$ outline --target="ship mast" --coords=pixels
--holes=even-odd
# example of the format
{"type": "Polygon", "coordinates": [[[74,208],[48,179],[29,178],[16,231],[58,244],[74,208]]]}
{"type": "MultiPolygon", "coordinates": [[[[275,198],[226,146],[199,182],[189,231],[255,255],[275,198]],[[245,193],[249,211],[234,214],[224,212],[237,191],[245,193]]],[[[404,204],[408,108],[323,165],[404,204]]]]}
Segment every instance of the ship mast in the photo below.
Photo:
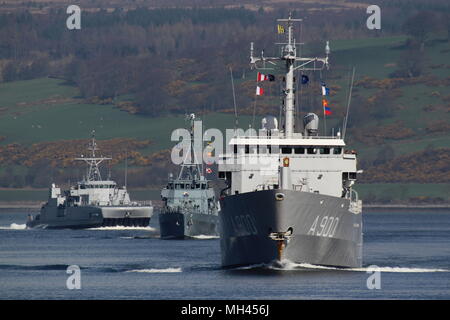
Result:
{"type": "Polygon", "coordinates": [[[287,27],[287,42],[277,44],[282,45],[280,57],[264,57],[262,52],[261,57],[253,57],[253,43],[251,43],[251,64],[257,69],[265,69],[265,61],[275,65],[277,61],[285,61],[285,88],[284,92],[285,120],[285,126],[284,133],[286,138],[292,138],[294,133],[294,112],[295,108],[294,93],[294,72],[298,70],[321,70],[326,67],[328,68],[328,61],[329,47],[327,41],[326,54],[326,58],[312,57],[313,58],[297,56],[297,50],[296,41],[294,37],[294,22],[301,22],[303,19],[293,19],[289,13],[289,19],[277,19],[278,22],[285,23],[287,27]],[[262,68],[258,66],[258,62],[263,62],[263,67],[262,68]]]}
{"type": "Polygon", "coordinates": [[[189,114],[190,126],[190,134],[189,149],[184,158],[178,178],[178,180],[186,179],[187,180],[201,180],[202,174],[202,169],[198,161],[194,147],[194,132],[195,118],[195,114],[189,114]],[[188,157],[190,160],[189,162],[188,157]]]}
{"type": "Polygon", "coordinates": [[[91,157],[84,157],[83,155],[79,158],[75,158],[75,160],[85,161],[88,165],[87,174],[85,180],[89,182],[94,181],[102,181],[101,174],[99,168],[99,164],[105,160],[110,160],[113,158],[100,157],[96,157],[95,151],[98,150],[95,138],[95,130],[92,130],[91,141],[87,149],[91,151],[91,157]]]}

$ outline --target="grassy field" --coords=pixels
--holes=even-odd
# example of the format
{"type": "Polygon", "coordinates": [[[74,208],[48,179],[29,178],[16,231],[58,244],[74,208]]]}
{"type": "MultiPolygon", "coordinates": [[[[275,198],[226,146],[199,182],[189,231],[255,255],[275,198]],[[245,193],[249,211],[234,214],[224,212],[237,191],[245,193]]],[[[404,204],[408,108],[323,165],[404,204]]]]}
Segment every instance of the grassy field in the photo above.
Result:
{"type": "MultiPolygon", "coordinates": [[[[402,155],[423,150],[430,146],[437,147],[450,147],[450,137],[446,132],[433,134],[428,134],[424,128],[437,121],[445,121],[450,122],[450,115],[448,101],[443,100],[449,93],[449,86],[430,86],[423,84],[400,86],[401,96],[395,100],[396,108],[390,112],[390,116],[384,119],[370,119],[361,126],[375,128],[398,121],[402,122],[405,127],[413,130],[413,136],[400,140],[386,139],[384,143],[389,144],[394,148],[396,155],[402,155]],[[431,112],[423,109],[430,105],[448,106],[431,112]]],[[[337,62],[341,65],[355,66],[357,73],[356,79],[361,79],[365,76],[381,79],[387,78],[396,68],[395,66],[402,52],[401,45],[406,38],[401,36],[389,38],[352,40],[342,40],[335,43],[336,51],[333,55],[337,62]]],[[[441,40],[434,40],[427,44],[424,51],[425,61],[425,74],[435,76],[444,79],[450,76],[450,65],[448,61],[448,53],[450,49],[450,42],[441,40]],[[432,66],[442,65],[438,68],[432,66]]],[[[383,146],[377,145],[373,146],[356,142],[352,147],[357,149],[361,159],[373,159],[383,146]]],[[[330,105],[333,100],[344,104],[346,100],[343,89],[338,95],[330,98],[330,105]]],[[[367,97],[376,93],[376,89],[368,89],[360,88],[357,93],[367,97]]],[[[351,110],[362,107],[352,103],[351,110]]],[[[340,81],[339,85],[346,87],[345,81],[340,81]]],[[[335,121],[339,126],[342,121],[335,121]]]]}
{"type": "MultiPolygon", "coordinates": [[[[84,139],[90,137],[91,131],[95,128],[97,139],[109,139],[119,137],[135,138],[141,140],[148,139],[154,141],[148,151],[155,151],[170,147],[175,144],[169,140],[173,130],[188,126],[184,115],[160,117],[153,118],[130,114],[120,110],[112,105],[102,105],[86,104],[76,96],[80,93],[76,88],[65,85],[62,80],[42,78],[28,81],[21,81],[0,84],[0,136],[6,137],[1,144],[16,143],[30,144],[39,142],[78,139],[84,139]]],[[[201,117],[205,127],[218,129],[233,128],[234,124],[234,115],[211,113],[201,117]]],[[[239,120],[241,128],[246,128],[251,121],[251,116],[241,116],[239,120]]]]}
{"type": "MultiPolygon", "coordinates": [[[[145,152],[152,152],[171,147],[176,143],[170,141],[170,135],[175,128],[187,127],[183,115],[152,118],[124,112],[112,105],[86,104],[79,96],[79,90],[57,79],[43,78],[26,81],[19,81],[0,84],[0,144],[16,143],[31,144],[40,142],[88,138],[93,128],[99,140],[120,137],[150,140],[154,142],[145,152]]],[[[392,116],[382,120],[372,119],[360,125],[368,128],[380,126],[400,120],[414,132],[414,136],[399,140],[388,139],[381,145],[369,145],[356,143],[350,147],[357,149],[361,159],[374,159],[384,144],[389,144],[394,148],[396,156],[419,151],[431,146],[438,147],[450,147],[450,137],[446,132],[438,134],[427,134],[425,128],[428,124],[438,120],[450,121],[450,112],[445,108],[430,112],[423,109],[429,105],[449,105],[442,99],[448,96],[450,91],[448,86],[431,87],[424,84],[406,85],[400,88],[402,95],[394,102],[403,107],[392,110],[392,116]]],[[[396,69],[395,64],[402,53],[401,46],[405,39],[404,35],[397,37],[331,41],[331,66],[341,66],[339,72],[346,75],[351,66],[356,66],[358,80],[366,76],[381,79],[385,78],[396,69]]],[[[420,196],[440,197],[449,201],[450,184],[366,184],[357,187],[363,197],[373,195],[379,198],[385,193],[402,200],[420,196]]],[[[450,76],[450,63],[448,59],[450,43],[443,41],[432,41],[425,47],[426,63],[425,73],[444,79],[450,76]],[[438,69],[432,65],[444,65],[438,69]]],[[[46,200],[47,190],[0,190],[0,201],[13,201],[17,199],[46,200]]],[[[234,116],[230,114],[211,113],[202,117],[207,128],[217,128],[222,130],[234,127],[234,116]]],[[[345,90],[341,90],[338,94],[330,96],[330,104],[336,103],[345,104],[345,90]]],[[[239,124],[240,128],[247,128],[251,121],[251,116],[239,116],[239,124]]],[[[376,93],[376,89],[359,88],[357,93],[367,97],[376,93]]],[[[328,127],[341,125],[343,119],[336,117],[329,118],[328,127]]],[[[346,76],[336,81],[342,88],[346,87],[348,80],[346,76]]],[[[146,191],[135,191],[139,201],[146,198],[146,191]]],[[[352,110],[363,106],[352,105],[352,110]]],[[[19,174],[22,168],[14,168],[19,174]]],[[[156,192],[151,198],[159,197],[156,192]]],[[[130,98],[120,96],[121,100],[130,98]]]]}
{"type": "Polygon", "coordinates": [[[38,202],[42,201],[43,202],[47,200],[48,194],[48,189],[0,189],[0,202],[14,202],[29,201],[38,202]]]}

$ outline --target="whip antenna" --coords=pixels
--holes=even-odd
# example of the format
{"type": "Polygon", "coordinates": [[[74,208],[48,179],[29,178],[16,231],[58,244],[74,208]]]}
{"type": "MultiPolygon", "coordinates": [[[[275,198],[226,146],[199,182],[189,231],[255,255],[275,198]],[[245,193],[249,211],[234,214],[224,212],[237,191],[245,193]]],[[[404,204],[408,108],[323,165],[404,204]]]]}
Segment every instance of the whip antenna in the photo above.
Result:
{"type": "Polygon", "coordinates": [[[232,68],[230,65],[230,74],[232,87],[233,99],[234,105],[235,123],[235,131],[238,127],[238,121],[237,108],[235,92],[234,82],[232,70],[232,68]]]}
{"type": "Polygon", "coordinates": [[[354,79],[355,73],[355,67],[353,67],[351,82],[348,98],[347,109],[344,123],[343,134],[342,139],[345,139],[346,132],[348,120],[350,104],[351,104],[352,91],[354,79]]]}

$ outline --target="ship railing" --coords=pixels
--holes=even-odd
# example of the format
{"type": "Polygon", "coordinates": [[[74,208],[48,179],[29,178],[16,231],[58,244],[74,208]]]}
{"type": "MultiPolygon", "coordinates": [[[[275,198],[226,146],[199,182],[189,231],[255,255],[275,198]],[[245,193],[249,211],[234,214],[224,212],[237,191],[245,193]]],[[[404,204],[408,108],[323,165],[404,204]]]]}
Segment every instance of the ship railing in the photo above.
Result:
{"type": "Polygon", "coordinates": [[[271,184],[260,184],[256,186],[255,191],[271,190],[275,189],[274,185],[278,183],[273,183],[271,184]]]}
{"type": "MultiPolygon", "coordinates": [[[[201,213],[206,212],[200,208],[189,207],[189,208],[184,207],[180,206],[176,206],[178,207],[165,207],[161,208],[160,212],[163,213],[179,213],[183,212],[188,211],[191,213],[201,213]]],[[[207,214],[214,214],[214,210],[210,208],[209,207],[206,211],[207,214]]]]}
{"type": "Polygon", "coordinates": [[[152,201],[150,200],[141,200],[137,201],[132,201],[132,203],[130,204],[137,206],[152,206],[152,201]]]}
{"type": "Polygon", "coordinates": [[[240,136],[236,136],[233,138],[246,139],[268,139],[266,140],[275,139],[309,139],[313,140],[318,139],[342,139],[342,137],[338,136],[307,136],[300,134],[295,134],[291,137],[287,137],[283,135],[270,135],[272,136],[266,135],[260,135],[252,136],[246,135],[240,136]]]}
{"type": "Polygon", "coordinates": [[[350,201],[353,202],[357,202],[359,199],[359,195],[357,191],[353,189],[350,189],[350,201]]]}
{"type": "Polygon", "coordinates": [[[359,196],[356,190],[351,189],[350,194],[350,206],[349,210],[354,213],[361,213],[362,211],[362,202],[363,201],[359,200],[359,196]]]}

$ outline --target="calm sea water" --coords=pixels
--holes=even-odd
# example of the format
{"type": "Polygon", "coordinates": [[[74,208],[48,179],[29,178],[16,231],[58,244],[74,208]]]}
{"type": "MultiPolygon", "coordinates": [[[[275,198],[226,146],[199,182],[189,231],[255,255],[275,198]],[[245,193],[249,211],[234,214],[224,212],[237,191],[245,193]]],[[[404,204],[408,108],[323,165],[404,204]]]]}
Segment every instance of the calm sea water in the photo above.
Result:
{"type": "Polygon", "coordinates": [[[28,230],[23,228],[29,209],[15,210],[1,209],[0,214],[0,299],[380,299],[450,299],[450,210],[429,210],[373,211],[364,213],[364,269],[341,270],[288,263],[282,268],[271,266],[258,266],[224,271],[220,266],[219,239],[203,237],[193,240],[166,241],[158,239],[157,220],[152,220],[151,227],[142,229],[124,228],[86,230],[28,230]],[[69,265],[78,265],[81,269],[81,290],[68,290],[66,286],[67,275],[66,270],[69,265]],[[369,290],[366,285],[371,264],[380,267],[381,289],[369,290]]]}

